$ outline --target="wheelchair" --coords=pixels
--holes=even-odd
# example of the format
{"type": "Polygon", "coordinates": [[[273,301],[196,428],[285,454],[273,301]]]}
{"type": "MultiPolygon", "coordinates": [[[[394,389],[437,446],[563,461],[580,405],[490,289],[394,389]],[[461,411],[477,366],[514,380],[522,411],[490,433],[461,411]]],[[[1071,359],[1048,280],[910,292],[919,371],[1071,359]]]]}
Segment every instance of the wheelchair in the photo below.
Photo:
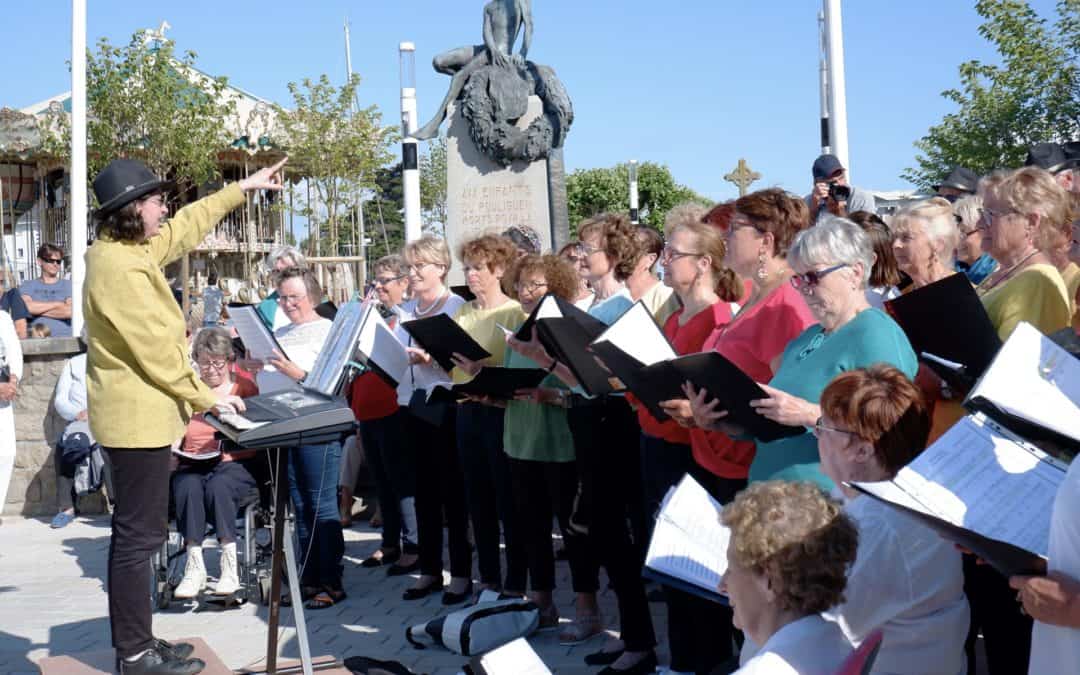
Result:
{"type": "MultiPolygon", "coordinates": [[[[237,505],[238,518],[237,561],[240,590],[229,596],[199,597],[200,606],[205,600],[228,607],[256,601],[265,606],[269,604],[270,581],[272,504],[269,473],[259,456],[243,463],[256,480],[257,487],[251,490],[237,505]]],[[[176,518],[174,502],[170,493],[169,504],[169,533],[160,549],[152,554],[150,562],[152,574],[150,591],[152,606],[159,610],[167,610],[173,601],[173,591],[179,585],[183,575],[186,554],[183,539],[175,524],[176,518]]],[[[215,533],[213,525],[208,524],[206,538],[212,537],[215,533]]]]}

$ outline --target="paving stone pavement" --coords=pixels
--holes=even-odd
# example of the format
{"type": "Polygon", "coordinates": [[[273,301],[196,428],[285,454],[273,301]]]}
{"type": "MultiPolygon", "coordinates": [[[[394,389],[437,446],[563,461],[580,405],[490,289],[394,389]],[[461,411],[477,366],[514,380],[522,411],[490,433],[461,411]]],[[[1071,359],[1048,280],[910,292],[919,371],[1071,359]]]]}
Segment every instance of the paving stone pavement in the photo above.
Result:
{"type": "MultiPolygon", "coordinates": [[[[43,657],[109,648],[111,642],[104,585],[110,528],[107,516],[80,518],[62,530],[51,530],[47,519],[4,517],[0,529],[0,673],[15,675],[38,672],[35,663],[43,657]]],[[[305,612],[313,655],[332,654],[342,658],[355,655],[398,660],[417,672],[438,675],[457,673],[465,658],[440,649],[416,650],[403,639],[406,627],[439,615],[443,610],[438,594],[413,603],[401,600],[401,593],[412,584],[413,577],[388,578],[382,569],[363,569],[358,564],[378,547],[379,535],[364,524],[346,530],[345,586],[350,598],[331,609],[305,612]]],[[[165,638],[196,636],[204,638],[232,669],[257,664],[265,654],[267,609],[252,603],[227,611],[196,611],[175,601],[168,611],[155,612],[154,633],[165,638]]],[[[602,637],[575,647],[559,646],[556,633],[543,633],[529,640],[554,673],[572,675],[594,672],[582,664],[583,655],[601,648],[602,637]]],[[[556,601],[565,618],[574,616],[568,564],[558,562],[556,601]]],[[[291,610],[284,608],[279,653],[286,657],[299,657],[291,610]]],[[[599,598],[608,627],[617,627],[614,593],[606,589],[599,598]]],[[[657,636],[666,638],[666,612],[663,604],[651,604],[657,636]]],[[[216,552],[208,539],[207,564],[211,573],[219,569],[216,552]]],[[[662,645],[658,651],[662,662],[667,658],[662,645]]]]}

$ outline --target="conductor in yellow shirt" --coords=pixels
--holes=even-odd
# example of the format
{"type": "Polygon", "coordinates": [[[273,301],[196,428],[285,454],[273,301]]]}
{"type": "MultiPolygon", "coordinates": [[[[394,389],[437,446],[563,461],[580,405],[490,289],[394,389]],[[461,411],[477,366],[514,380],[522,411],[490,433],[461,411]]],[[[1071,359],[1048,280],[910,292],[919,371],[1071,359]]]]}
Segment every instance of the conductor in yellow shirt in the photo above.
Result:
{"type": "Polygon", "coordinates": [[[192,369],[186,338],[186,323],[160,268],[195,248],[224,216],[245,202],[245,191],[282,189],[277,174],[284,160],[183,208],[168,222],[167,192],[173,183],[159,179],[142,162],[118,158],[102,170],[93,183],[100,207],[95,214],[99,235],[86,254],[86,280],[83,297],[88,349],[87,380],[89,421],[93,434],[110,456],[114,480],[115,502],[109,551],[108,588],[110,625],[118,672],[128,675],[188,675],[203,670],[203,661],[190,658],[192,646],[155,639],[151,630],[151,609],[148,597],[151,552],[159,548],[167,536],[170,449],[173,442],[181,438],[192,412],[216,407],[244,410],[241,398],[215,395],[192,369]]]}

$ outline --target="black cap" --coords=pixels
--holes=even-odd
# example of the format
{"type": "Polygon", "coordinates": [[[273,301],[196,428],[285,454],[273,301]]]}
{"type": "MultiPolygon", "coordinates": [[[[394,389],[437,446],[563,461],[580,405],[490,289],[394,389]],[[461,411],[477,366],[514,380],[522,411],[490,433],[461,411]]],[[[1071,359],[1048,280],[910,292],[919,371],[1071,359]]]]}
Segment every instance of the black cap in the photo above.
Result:
{"type": "Polygon", "coordinates": [[[836,156],[831,154],[823,154],[814,161],[812,168],[812,172],[815,182],[826,180],[839,171],[844,171],[845,169],[836,156]]]}
{"type": "Polygon", "coordinates": [[[149,168],[137,160],[125,159],[117,159],[109,163],[96,177],[93,184],[94,192],[100,206],[94,214],[99,217],[104,216],[143,196],[158,191],[170,189],[175,183],[159,179],[149,168]]]}
{"type": "Polygon", "coordinates": [[[954,168],[943,181],[939,184],[932,186],[934,190],[938,190],[942,188],[951,188],[972,194],[976,193],[979,176],[972,170],[959,166],[954,168]]]}
{"type": "Polygon", "coordinates": [[[1062,144],[1062,147],[1067,160],[1072,168],[1080,167],[1080,141],[1073,141],[1062,144]]]}
{"type": "Polygon", "coordinates": [[[1072,163],[1068,160],[1062,146],[1056,143],[1039,143],[1030,147],[1024,166],[1037,166],[1050,172],[1055,173],[1071,167],[1072,163]]]}

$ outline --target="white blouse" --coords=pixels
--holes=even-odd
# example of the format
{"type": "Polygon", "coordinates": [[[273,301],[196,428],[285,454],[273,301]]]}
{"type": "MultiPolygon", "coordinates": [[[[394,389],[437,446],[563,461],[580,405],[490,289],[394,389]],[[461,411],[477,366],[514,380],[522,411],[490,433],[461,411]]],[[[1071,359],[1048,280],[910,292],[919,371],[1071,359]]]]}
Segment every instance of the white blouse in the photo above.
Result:
{"type": "Polygon", "coordinates": [[[755,652],[751,641],[747,638],[741,657],[741,666],[734,675],[833,675],[853,651],[853,647],[837,624],[826,620],[819,615],[812,615],[787,624],[771,636],[762,647],[755,652]]]}
{"type": "MultiPolygon", "coordinates": [[[[286,353],[286,357],[306,372],[311,370],[328,336],[332,324],[330,320],[321,317],[316,320],[299,324],[290,323],[274,331],[274,336],[286,353]]],[[[260,394],[298,387],[295,380],[268,366],[256,374],[256,381],[260,394]]]]}
{"type": "MultiPolygon", "coordinates": [[[[437,384],[450,384],[451,377],[433,360],[430,364],[413,364],[397,387],[398,405],[407,406],[415,390],[428,391],[437,384]]],[[[410,334],[402,327],[402,323],[419,318],[427,318],[443,313],[453,318],[466,300],[451,292],[439,311],[418,316],[416,312],[418,300],[413,299],[398,306],[393,310],[399,317],[393,333],[405,347],[420,347],[414,343],[410,334]]]]}
{"type": "Polygon", "coordinates": [[[868,497],[861,496],[845,500],[844,511],[856,521],[859,531],[857,558],[849,574],[844,603],[824,613],[824,618],[837,622],[851,642],[857,646],[875,628],[883,628],[883,642],[871,672],[876,674],[955,675],[966,673],[964,646],[969,624],[969,607],[964,593],[961,556],[954,546],[917,520],[868,497]]]}

